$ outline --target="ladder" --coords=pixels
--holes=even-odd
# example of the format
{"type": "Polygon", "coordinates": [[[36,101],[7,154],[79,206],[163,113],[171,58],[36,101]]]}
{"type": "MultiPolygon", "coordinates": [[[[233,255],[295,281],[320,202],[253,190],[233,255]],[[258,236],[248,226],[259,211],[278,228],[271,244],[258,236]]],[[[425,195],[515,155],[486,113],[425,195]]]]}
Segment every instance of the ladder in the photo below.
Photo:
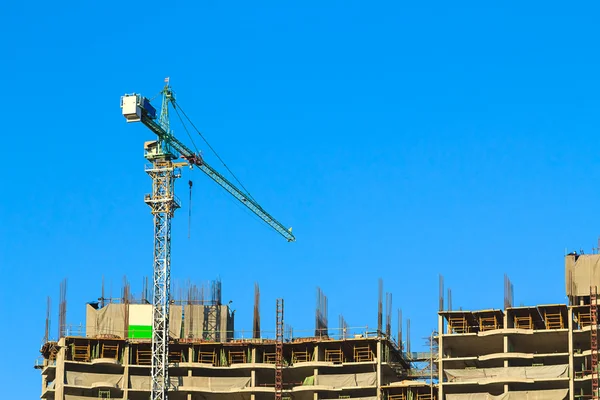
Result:
{"type": "Polygon", "coordinates": [[[284,304],[283,299],[277,299],[276,308],[276,335],[275,380],[275,400],[282,400],[283,384],[283,328],[283,310],[284,304]]]}
{"type": "Polygon", "coordinates": [[[598,400],[598,388],[599,384],[598,373],[598,299],[597,286],[590,286],[590,307],[591,327],[590,331],[591,337],[591,358],[592,380],[592,400],[598,400]]]}

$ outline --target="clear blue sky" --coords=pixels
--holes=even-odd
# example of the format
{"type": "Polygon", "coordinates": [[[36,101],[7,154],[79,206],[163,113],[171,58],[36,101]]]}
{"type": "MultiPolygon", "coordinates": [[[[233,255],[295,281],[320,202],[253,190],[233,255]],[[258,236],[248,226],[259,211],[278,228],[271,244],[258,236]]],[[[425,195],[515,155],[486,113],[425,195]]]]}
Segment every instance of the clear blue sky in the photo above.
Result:
{"type": "Polygon", "coordinates": [[[565,249],[592,249],[599,234],[599,102],[598,7],[593,1],[568,5],[563,1],[377,2],[338,1],[268,2],[74,2],[56,3],[7,0],[0,4],[3,92],[1,105],[4,142],[0,234],[2,334],[2,374],[7,382],[19,382],[19,398],[39,397],[39,374],[32,369],[43,334],[46,296],[53,296],[53,335],[56,328],[59,280],[68,276],[68,323],[84,322],[84,303],[98,298],[103,274],[116,295],[126,273],[136,294],[152,266],[152,219],[142,197],[150,190],[150,178],[144,173],[143,142],[153,137],[142,125],[126,124],[119,110],[119,96],[136,91],[153,97],[169,75],[181,105],[263,206],[297,233],[298,243],[290,244],[254,220],[199,171],[186,172],[177,189],[181,198],[187,198],[187,179],[194,179],[192,239],[187,239],[187,199],[173,224],[173,280],[223,278],[224,301],[233,300],[237,329],[251,329],[253,281],[261,282],[263,328],[273,327],[275,297],[286,298],[286,322],[298,329],[314,328],[315,287],[319,285],[329,297],[329,324],[334,327],[341,312],[351,326],[376,325],[377,277],[382,277],[406,317],[412,320],[413,348],[435,327],[439,272],[453,291],[454,308],[502,307],[504,272],[514,281],[516,304],[565,302],[563,256],[565,249]]]}

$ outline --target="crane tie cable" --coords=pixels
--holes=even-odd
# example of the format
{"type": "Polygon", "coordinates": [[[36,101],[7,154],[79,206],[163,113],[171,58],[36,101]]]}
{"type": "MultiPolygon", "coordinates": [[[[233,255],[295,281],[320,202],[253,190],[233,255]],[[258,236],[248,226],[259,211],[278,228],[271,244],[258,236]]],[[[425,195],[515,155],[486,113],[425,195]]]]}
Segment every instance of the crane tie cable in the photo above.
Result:
{"type": "Polygon", "coordinates": [[[191,135],[179,113],[178,109],[174,107],[174,109],[182,125],[192,144],[195,150],[197,155],[201,154],[200,153],[191,135]]]}
{"type": "MultiPolygon", "coordinates": [[[[256,202],[254,198],[242,183],[219,155],[210,144],[198,128],[194,124],[190,119],[185,112],[177,102],[177,104],[173,100],[173,106],[181,121],[181,116],[179,116],[178,108],[182,113],[194,129],[206,144],[209,148],[235,180],[244,190],[250,199],[256,202]]],[[[182,124],[185,126],[182,120],[182,124]]],[[[189,133],[188,131],[188,136],[190,136],[189,133]]],[[[187,133],[187,127],[186,130],[187,133]]]]}

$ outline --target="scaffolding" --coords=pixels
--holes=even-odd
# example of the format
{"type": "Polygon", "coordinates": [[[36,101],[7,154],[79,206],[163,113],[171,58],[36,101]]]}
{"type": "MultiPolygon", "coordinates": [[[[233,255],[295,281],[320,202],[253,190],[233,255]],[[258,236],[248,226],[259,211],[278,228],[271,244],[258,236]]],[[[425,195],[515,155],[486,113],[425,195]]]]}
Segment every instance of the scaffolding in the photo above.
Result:
{"type": "Polygon", "coordinates": [[[86,344],[78,344],[76,343],[72,345],[72,360],[74,361],[85,362],[89,362],[90,360],[90,345],[88,341],[86,344]]]}
{"type": "Polygon", "coordinates": [[[119,353],[119,344],[101,343],[100,359],[101,358],[105,358],[118,359],[119,353]]]}
{"type": "Polygon", "coordinates": [[[169,351],[168,359],[169,363],[179,363],[184,361],[182,351],[180,350],[170,348],[169,351]]]}
{"type": "Polygon", "coordinates": [[[246,363],[246,355],[244,351],[229,351],[228,354],[228,361],[229,365],[235,364],[246,363]]]}
{"type": "Polygon", "coordinates": [[[209,364],[214,366],[216,365],[217,357],[216,353],[214,350],[211,352],[198,352],[198,363],[209,364]]]}
{"type": "Polygon", "coordinates": [[[578,311],[577,314],[577,322],[580,328],[586,327],[591,325],[592,323],[591,318],[591,314],[590,312],[586,312],[578,311]]]}
{"type": "Polygon", "coordinates": [[[533,319],[530,313],[529,315],[521,316],[514,316],[514,327],[517,329],[525,329],[532,330],[533,328],[533,319]]]}
{"type": "Polygon", "coordinates": [[[292,351],[292,364],[293,364],[312,361],[312,359],[311,354],[307,351],[309,350],[305,350],[303,351],[292,351]]]}
{"type": "Polygon", "coordinates": [[[493,315],[489,316],[481,316],[479,319],[479,330],[482,331],[495,330],[499,328],[499,324],[498,319],[496,315],[493,315]]]}
{"type": "Polygon", "coordinates": [[[263,356],[263,363],[274,364],[276,364],[276,360],[277,358],[276,353],[264,353],[263,356]]]}
{"type": "Polygon", "coordinates": [[[545,310],[544,311],[544,319],[546,327],[546,329],[563,329],[564,327],[564,321],[562,313],[559,311],[555,313],[551,313],[545,310]]]}
{"type": "Polygon", "coordinates": [[[136,352],[136,364],[139,365],[151,365],[152,359],[152,351],[150,347],[147,347],[149,348],[143,349],[138,348],[136,352]]]}
{"type": "Polygon", "coordinates": [[[468,323],[464,315],[457,316],[448,316],[448,333],[467,333],[470,331],[468,323]]]}
{"type": "Polygon", "coordinates": [[[275,400],[282,400],[283,384],[283,346],[284,324],[283,316],[284,308],[284,303],[283,299],[277,299],[276,306],[276,348],[275,383],[275,400]]]}
{"type": "Polygon", "coordinates": [[[374,356],[373,352],[370,347],[371,346],[354,346],[354,361],[357,362],[370,362],[374,360],[374,356]]]}
{"type": "Polygon", "coordinates": [[[344,360],[343,353],[341,349],[326,349],[325,352],[325,362],[342,363],[344,360]]]}
{"type": "Polygon", "coordinates": [[[591,357],[592,379],[592,400],[598,400],[598,313],[597,315],[598,310],[597,287],[593,285],[590,289],[590,303],[591,325],[590,333],[591,337],[591,357]]]}

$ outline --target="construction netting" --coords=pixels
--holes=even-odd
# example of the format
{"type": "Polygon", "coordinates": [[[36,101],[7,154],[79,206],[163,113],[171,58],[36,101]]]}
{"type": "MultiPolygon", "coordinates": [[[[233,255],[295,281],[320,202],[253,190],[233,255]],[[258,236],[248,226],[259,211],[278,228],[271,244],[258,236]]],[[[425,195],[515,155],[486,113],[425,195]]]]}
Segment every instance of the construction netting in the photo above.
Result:
{"type": "Polygon", "coordinates": [[[376,372],[370,372],[368,373],[346,374],[317,375],[316,380],[316,384],[320,386],[326,386],[335,388],[350,387],[367,387],[376,385],[376,372]]]}
{"type": "Polygon", "coordinates": [[[88,387],[110,387],[121,388],[122,384],[123,376],[115,374],[88,373],[72,371],[66,371],[66,383],[69,385],[88,387]]]}
{"type": "Polygon", "coordinates": [[[564,400],[568,395],[568,389],[556,389],[554,390],[519,391],[510,392],[495,396],[488,393],[453,394],[446,394],[446,400],[564,400]]]}
{"type": "Polygon", "coordinates": [[[205,317],[205,307],[202,305],[184,305],[184,311],[186,322],[184,328],[184,338],[202,338],[203,334],[205,317]]]}
{"type": "Polygon", "coordinates": [[[541,366],[517,367],[509,367],[469,369],[447,369],[444,371],[449,382],[467,382],[484,383],[487,381],[507,380],[507,378],[514,378],[518,380],[525,379],[533,380],[540,379],[544,379],[563,378],[568,377],[568,365],[564,364],[563,365],[541,366]]]}
{"type": "MultiPolygon", "coordinates": [[[[150,390],[151,386],[151,380],[150,376],[145,376],[129,375],[129,388],[133,389],[142,390],[150,390]]],[[[169,376],[169,379],[172,386],[176,388],[183,385],[183,377],[173,376],[169,376]]]]}
{"type": "Polygon", "coordinates": [[[590,286],[600,286],[600,254],[583,254],[581,255],[569,255],[565,257],[565,273],[566,291],[568,296],[589,296],[590,292],[590,286]]]}
{"type": "Polygon", "coordinates": [[[150,390],[151,386],[151,380],[150,376],[142,376],[130,375],[129,378],[129,386],[131,389],[144,390],[150,390]]]}
{"type": "Polygon", "coordinates": [[[377,400],[377,396],[370,396],[366,397],[352,397],[346,399],[350,400],[377,400]]]}
{"type": "MultiPolygon", "coordinates": [[[[151,330],[152,320],[152,305],[148,304],[133,304],[129,305],[129,312],[126,316],[131,320],[126,322],[125,304],[107,304],[106,306],[96,309],[88,305],[86,312],[86,337],[111,336],[115,336],[121,338],[125,338],[126,323],[129,331],[132,329],[130,321],[138,328],[143,325],[147,325],[151,330]],[[147,315],[147,318],[140,318],[140,314],[147,315]],[[144,320],[144,322],[137,321],[144,320]]],[[[182,306],[178,305],[170,305],[169,327],[170,337],[176,339],[181,338],[182,322],[182,306]]],[[[130,338],[132,332],[130,331],[130,338]]]]}
{"type": "Polygon", "coordinates": [[[181,339],[182,321],[182,313],[183,307],[180,305],[171,305],[169,313],[170,317],[169,318],[169,327],[170,337],[176,339],[181,339]]]}
{"type": "Polygon", "coordinates": [[[212,391],[224,391],[239,390],[249,386],[251,377],[207,377],[185,376],[183,379],[183,386],[188,387],[193,387],[206,388],[212,391]]]}
{"type": "Polygon", "coordinates": [[[125,320],[124,305],[120,304],[109,304],[99,309],[95,309],[88,304],[86,312],[86,336],[90,337],[105,336],[114,336],[122,338],[124,337],[125,329],[125,320]]]}

